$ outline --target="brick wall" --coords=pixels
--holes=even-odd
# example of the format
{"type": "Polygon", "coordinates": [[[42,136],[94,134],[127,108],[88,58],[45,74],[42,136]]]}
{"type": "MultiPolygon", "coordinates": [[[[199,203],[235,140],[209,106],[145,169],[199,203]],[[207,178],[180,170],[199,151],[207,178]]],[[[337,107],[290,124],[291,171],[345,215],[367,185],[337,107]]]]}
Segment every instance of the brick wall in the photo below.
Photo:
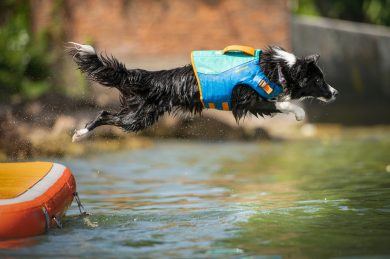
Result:
{"type": "MultiPolygon", "coordinates": [[[[115,0],[111,1],[103,0],[64,0],[64,5],[66,20],[65,27],[69,40],[80,42],[91,42],[100,48],[112,51],[116,54],[127,56],[148,55],[187,55],[192,49],[219,49],[230,44],[244,44],[262,47],[268,44],[279,44],[289,48],[288,30],[289,18],[287,4],[287,0],[169,0],[115,0]]],[[[43,24],[50,22],[46,17],[50,9],[47,5],[54,5],[52,1],[33,0],[32,5],[35,10],[35,23],[43,24]]]]}

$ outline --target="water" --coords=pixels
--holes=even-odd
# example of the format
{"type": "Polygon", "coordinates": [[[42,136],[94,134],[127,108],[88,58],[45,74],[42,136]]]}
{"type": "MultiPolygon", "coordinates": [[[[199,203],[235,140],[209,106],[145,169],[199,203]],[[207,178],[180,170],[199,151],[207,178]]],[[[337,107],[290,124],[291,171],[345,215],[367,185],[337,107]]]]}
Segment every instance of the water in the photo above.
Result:
{"type": "MultiPolygon", "coordinates": [[[[153,258],[349,258],[390,258],[390,137],[386,134],[382,136],[304,141],[245,143],[160,142],[151,148],[140,150],[94,155],[77,159],[57,160],[71,168],[77,180],[79,192],[84,205],[91,215],[79,218],[77,206],[73,205],[69,211],[62,230],[53,230],[47,235],[11,242],[17,248],[0,250],[0,256],[19,257],[59,257],[126,258],[130,257],[153,258]]],[[[2,241],[0,247],[9,245],[10,241],[2,241]]]]}

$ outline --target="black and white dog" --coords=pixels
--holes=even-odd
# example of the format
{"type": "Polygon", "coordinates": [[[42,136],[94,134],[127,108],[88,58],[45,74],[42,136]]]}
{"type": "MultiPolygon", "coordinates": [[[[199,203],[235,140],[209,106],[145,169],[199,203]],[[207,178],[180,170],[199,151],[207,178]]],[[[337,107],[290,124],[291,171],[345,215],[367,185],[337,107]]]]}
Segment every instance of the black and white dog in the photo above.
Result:
{"type": "MultiPolygon", "coordinates": [[[[92,130],[101,125],[114,125],[128,131],[138,132],[154,124],[166,112],[171,113],[180,111],[189,112],[193,114],[201,113],[204,108],[202,104],[195,74],[191,65],[168,70],[154,71],[148,71],[140,69],[128,69],[114,57],[110,57],[96,53],[95,49],[91,46],[74,43],[69,43],[69,53],[81,71],[87,74],[88,78],[105,86],[117,88],[121,94],[121,110],[114,113],[102,110],[99,115],[82,129],[76,131],[73,137],[73,141],[77,141],[89,135],[92,130]]],[[[317,54],[299,58],[279,47],[270,47],[261,54],[260,67],[270,81],[279,84],[283,87],[283,92],[274,100],[270,101],[264,99],[251,88],[244,85],[238,85],[233,89],[231,101],[232,105],[231,110],[237,121],[248,114],[261,115],[271,115],[275,113],[294,113],[297,120],[303,120],[305,116],[304,109],[290,102],[290,100],[301,100],[307,98],[315,98],[324,102],[334,101],[338,91],[325,82],[323,73],[317,64],[319,58],[317,54]]]]}

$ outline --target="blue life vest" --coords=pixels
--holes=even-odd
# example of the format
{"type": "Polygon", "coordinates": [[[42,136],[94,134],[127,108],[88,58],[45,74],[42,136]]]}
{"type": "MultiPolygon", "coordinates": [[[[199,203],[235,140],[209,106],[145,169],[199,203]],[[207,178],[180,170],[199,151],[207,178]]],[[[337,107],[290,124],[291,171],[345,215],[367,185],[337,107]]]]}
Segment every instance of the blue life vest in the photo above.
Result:
{"type": "Polygon", "coordinates": [[[244,46],[234,45],[226,47],[224,50],[198,51],[192,51],[191,56],[192,64],[197,80],[202,103],[205,108],[224,110],[231,110],[231,97],[234,87],[239,84],[243,84],[247,85],[257,92],[262,97],[268,100],[276,97],[284,91],[280,85],[270,82],[261,69],[260,64],[260,58],[261,50],[244,46]]]}

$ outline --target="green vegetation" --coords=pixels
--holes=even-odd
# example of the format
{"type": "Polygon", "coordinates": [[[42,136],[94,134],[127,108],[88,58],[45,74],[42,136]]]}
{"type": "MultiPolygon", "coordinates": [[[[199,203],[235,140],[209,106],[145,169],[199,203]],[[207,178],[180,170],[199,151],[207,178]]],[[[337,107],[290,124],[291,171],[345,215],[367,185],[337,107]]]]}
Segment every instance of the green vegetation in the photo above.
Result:
{"type": "Polygon", "coordinates": [[[330,1],[318,0],[295,0],[294,5],[294,13],[304,15],[311,15],[322,16],[339,19],[361,22],[372,23],[374,24],[390,26],[390,0],[334,0],[330,1]]]}
{"type": "Polygon", "coordinates": [[[29,5],[22,1],[3,1],[0,5],[0,14],[1,18],[0,23],[0,96],[4,99],[8,96],[14,94],[20,94],[24,97],[35,97],[50,89],[50,84],[47,79],[49,75],[50,56],[46,55],[48,48],[48,44],[47,33],[42,32],[38,35],[33,35],[30,26],[30,12],[29,5]]]}
{"type": "Polygon", "coordinates": [[[23,99],[32,99],[38,97],[43,94],[49,92],[65,93],[63,85],[66,75],[63,75],[64,62],[61,58],[63,55],[63,43],[65,40],[65,30],[63,25],[67,23],[65,21],[64,0],[59,0],[53,1],[48,14],[50,17],[50,23],[44,24],[37,24],[32,18],[34,15],[31,5],[28,1],[9,0],[0,1],[0,100],[4,101],[8,100],[10,96],[17,96],[23,99]]]}

